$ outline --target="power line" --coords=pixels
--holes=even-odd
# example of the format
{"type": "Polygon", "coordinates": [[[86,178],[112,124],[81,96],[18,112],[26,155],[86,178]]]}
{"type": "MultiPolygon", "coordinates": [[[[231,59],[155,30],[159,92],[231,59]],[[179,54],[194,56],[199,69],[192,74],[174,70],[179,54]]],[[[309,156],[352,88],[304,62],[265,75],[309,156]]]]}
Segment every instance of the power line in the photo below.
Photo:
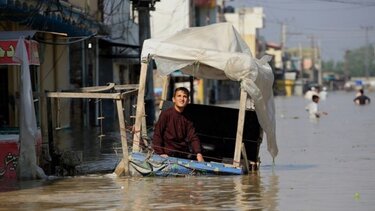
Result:
{"type": "Polygon", "coordinates": [[[334,3],[349,4],[353,5],[368,6],[375,6],[375,2],[368,1],[364,2],[359,1],[355,0],[357,1],[352,1],[336,0],[313,0],[316,1],[325,2],[334,3]]]}

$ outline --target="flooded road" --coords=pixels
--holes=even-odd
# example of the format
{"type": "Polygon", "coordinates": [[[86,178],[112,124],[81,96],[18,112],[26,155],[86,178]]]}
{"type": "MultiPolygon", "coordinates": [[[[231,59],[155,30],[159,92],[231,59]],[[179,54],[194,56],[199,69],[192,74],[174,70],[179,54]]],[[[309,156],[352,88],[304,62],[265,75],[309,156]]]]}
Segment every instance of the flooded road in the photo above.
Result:
{"type": "MultiPolygon", "coordinates": [[[[266,142],[262,144],[260,154],[262,162],[258,173],[249,175],[239,176],[167,178],[118,178],[113,174],[95,174],[45,181],[11,182],[1,181],[0,190],[0,210],[373,210],[375,205],[375,106],[374,102],[368,106],[357,106],[352,102],[355,92],[333,92],[328,95],[327,100],[320,103],[320,110],[328,112],[328,116],[323,116],[317,124],[310,122],[305,108],[307,101],[302,97],[276,97],[277,136],[279,149],[279,154],[275,161],[275,166],[272,165],[272,159],[266,149],[266,142]]],[[[367,92],[368,96],[375,101],[375,93],[367,92]]]]}

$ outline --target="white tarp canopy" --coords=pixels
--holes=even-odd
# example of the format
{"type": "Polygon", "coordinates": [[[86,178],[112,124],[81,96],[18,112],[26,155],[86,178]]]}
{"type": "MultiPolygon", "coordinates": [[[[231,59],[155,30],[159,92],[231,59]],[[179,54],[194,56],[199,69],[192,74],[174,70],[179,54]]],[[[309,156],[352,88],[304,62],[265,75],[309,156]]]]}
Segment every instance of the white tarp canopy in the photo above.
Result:
{"type": "Polygon", "coordinates": [[[274,78],[272,70],[268,63],[271,58],[270,56],[264,56],[261,60],[254,58],[247,45],[242,39],[240,35],[232,25],[228,23],[219,23],[201,27],[194,27],[185,29],[171,36],[157,39],[149,39],[144,41],[141,57],[142,61],[150,56],[155,60],[159,72],[163,75],[168,75],[176,70],[180,70],[184,73],[200,78],[223,80],[230,80],[239,81],[242,87],[254,101],[255,107],[259,122],[266,134],[268,150],[273,158],[277,157],[278,151],[275,132],[275,117],[273,93],[272,89],[274,78]]]}

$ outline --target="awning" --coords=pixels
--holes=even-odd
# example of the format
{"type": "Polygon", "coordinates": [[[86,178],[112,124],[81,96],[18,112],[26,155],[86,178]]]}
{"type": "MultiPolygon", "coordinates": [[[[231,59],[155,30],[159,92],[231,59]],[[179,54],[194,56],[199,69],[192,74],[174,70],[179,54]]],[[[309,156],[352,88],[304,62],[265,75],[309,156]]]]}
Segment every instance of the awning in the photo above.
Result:
{"type": "Polygon", "coordinates": [[[99,44],[110,45],[110,46],[123,47],[135,49],[139,49],[139,45],[135,45],[123,43],[109,38],[104,37],[100,37],[99,40],[99,44]]]}
{"type": "Polygon", "coordinates": [[[107,47],[112,48],[110,54],[101,54],[100,56],[106,57],[109,58],[126,58],[135,59],[133,58],[139,59],[140,57],[140,46],[138,45],[129,44],[111,39],[111,38],[104,37],[100,37],[99,40],[99,44],[100,48],[105,48],[107,47]]]}
{"type": "Polygon", "coordinates": [[[37,31],[35,30],[29,30],[27,31],[0,31],[0,40],[10,40],[17,39],[22,36],[26,38],[31,38],[35,35],[37,31]]]}
{"type": "Polygon", "coordinates": [[[0,12],[2,21],[15,22],[33,29],[40,30],[54,31],[66,33],[71,37],[85,36],[89,36],[103,30],[103,26],[101,22],[97,21],[95,17],[89,15],[83,10],[73,5],[67,1],[28,1],[24,0],[20,1],[0,0],[0,12]]]}

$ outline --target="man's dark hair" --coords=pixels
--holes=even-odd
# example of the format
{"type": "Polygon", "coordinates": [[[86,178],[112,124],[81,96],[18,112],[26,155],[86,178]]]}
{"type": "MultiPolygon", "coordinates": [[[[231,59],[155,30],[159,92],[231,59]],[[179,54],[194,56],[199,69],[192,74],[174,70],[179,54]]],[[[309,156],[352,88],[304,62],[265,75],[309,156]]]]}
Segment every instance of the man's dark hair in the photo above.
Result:
{"type": "Polygon", "coordinates": [[[318,95],[317,95],[313,95],[312,98],[313,101],[320,98],[319,97],[318,95]]]}
{"type": "Polygon", "coordinates": [[[183,91],[186,95],[187,93],[188,98],[190,94],[190,93],[188,89],[184,87],[179,87],[175,89],[173,97],[174,96],[175,96],[178,90],[179,91],[183,91]]]}

